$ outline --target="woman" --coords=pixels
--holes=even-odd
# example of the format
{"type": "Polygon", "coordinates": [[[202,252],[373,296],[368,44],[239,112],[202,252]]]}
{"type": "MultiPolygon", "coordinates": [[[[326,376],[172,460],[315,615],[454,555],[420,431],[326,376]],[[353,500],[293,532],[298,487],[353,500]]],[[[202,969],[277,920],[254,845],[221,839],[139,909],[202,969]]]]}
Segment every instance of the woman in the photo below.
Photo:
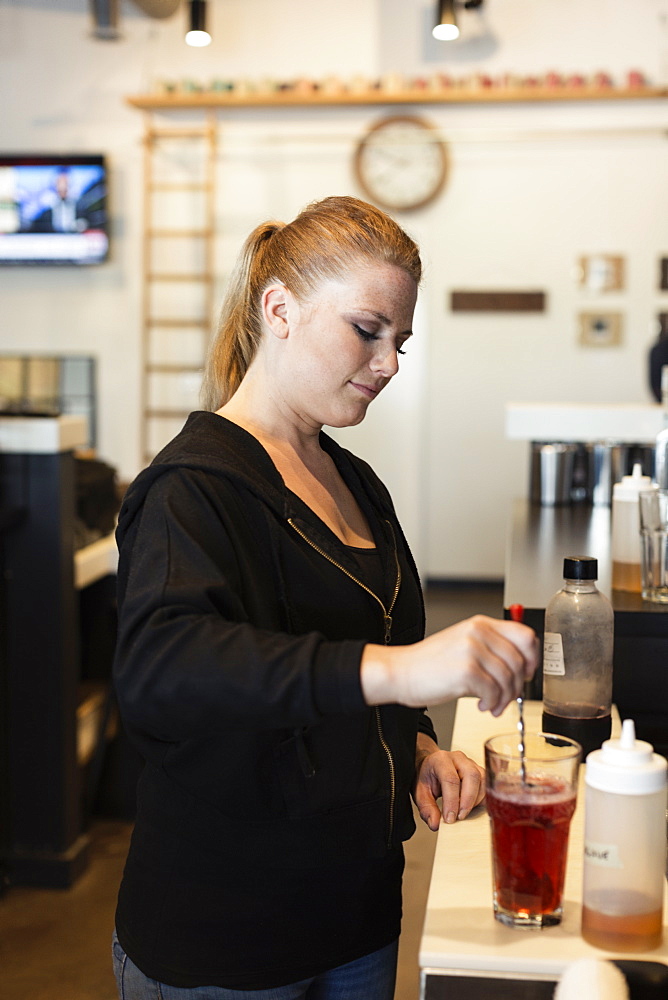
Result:
{"type": "Polygon", "coordinates": [[[205,378],[206,411],[197,412],[128,490],[119,521],[119,631],[115,675],[122,718],[146,761],[138,788],[138,813],[118,904],[114,957],[121,998],[392,1000],[401,910],[402,842],[414,832],[410,792],[429,827],[463,818],[484,794],[481,768],[461,754],[441,752],[423,706],[468,694],[480,697],[480,708],[499,714],[537,665],[533,632],[519,624],[477,617],[425,639],[420,581],[388,494],[369,466],[335,444],[321,427],[355,425],[398,370],[398,356],[409,339],[421,267],[416,244],[385,214],[352,198],[330,198],[308,207],[293,223],[260,225],[247,240],[227,297],[205,378]]]}

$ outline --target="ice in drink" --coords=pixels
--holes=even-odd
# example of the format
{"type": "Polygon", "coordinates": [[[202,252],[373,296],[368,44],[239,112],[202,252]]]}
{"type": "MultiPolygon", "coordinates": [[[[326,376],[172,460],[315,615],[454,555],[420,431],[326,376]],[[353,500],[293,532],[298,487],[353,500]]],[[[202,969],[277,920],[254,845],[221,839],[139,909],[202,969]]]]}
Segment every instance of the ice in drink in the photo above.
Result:
{"type": "Polygon", "coordinates": [[[487,807],[491,822],[495,915],[500,921],[515,926],[522,925],[540,927],[560,923],[570,821],[575,810],[576,796],[571,783],[563,778],[529,773],[525,784],[518,774],[497,775],[487,794],[487,807]]]}

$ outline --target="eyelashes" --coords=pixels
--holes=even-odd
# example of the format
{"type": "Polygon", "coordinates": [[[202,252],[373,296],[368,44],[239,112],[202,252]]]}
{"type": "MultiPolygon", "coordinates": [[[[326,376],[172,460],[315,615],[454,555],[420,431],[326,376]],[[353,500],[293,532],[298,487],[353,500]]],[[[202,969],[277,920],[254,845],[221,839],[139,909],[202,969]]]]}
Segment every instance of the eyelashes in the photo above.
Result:
{"type": "MultiPolygon", "coordinates": [[[[371,342],[378,339],[378,333],[366,330],[354,322],[352,326],[361,338],[366,342],[371,342]]],[[[405,355],[406,351],[399,347],[395,349],[399,355],[405,355]]]]}
{"type": "Polygon", "coordinates": [[[353,323],[353,327],[360,337],[366,342],[373,341],[377,339],[377,334],[366,330],[357,324],[353,323]]]}

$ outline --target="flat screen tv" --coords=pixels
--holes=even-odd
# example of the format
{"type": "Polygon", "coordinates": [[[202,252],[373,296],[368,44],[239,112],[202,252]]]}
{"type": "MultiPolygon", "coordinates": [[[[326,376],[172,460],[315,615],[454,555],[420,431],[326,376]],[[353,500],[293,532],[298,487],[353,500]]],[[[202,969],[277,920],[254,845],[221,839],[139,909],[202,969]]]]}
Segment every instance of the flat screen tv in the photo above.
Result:
{"type": "Polygon", "coordinates": [[[109,242],[107,200],[107,172],[104,157],[100,155],[47,156],[43,155],[0,155],[0,265],[86,265],[99,264],[107,259],[109,242]]]}

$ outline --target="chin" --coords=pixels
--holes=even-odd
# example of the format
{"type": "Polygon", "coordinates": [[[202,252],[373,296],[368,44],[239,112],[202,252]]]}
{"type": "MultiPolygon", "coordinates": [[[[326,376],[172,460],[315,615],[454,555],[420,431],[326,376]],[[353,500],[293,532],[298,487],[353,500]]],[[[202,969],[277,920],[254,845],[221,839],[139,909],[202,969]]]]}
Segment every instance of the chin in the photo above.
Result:
{"type": "Polygon", "coordinates": [[[335,417],[324,422],[326,426],[338,428],[342,428],[355,426],[361,423],[364,419],[367,412],[366,407],[360,412],[359,410],[357,413],[344,416],[335,417]]]}

